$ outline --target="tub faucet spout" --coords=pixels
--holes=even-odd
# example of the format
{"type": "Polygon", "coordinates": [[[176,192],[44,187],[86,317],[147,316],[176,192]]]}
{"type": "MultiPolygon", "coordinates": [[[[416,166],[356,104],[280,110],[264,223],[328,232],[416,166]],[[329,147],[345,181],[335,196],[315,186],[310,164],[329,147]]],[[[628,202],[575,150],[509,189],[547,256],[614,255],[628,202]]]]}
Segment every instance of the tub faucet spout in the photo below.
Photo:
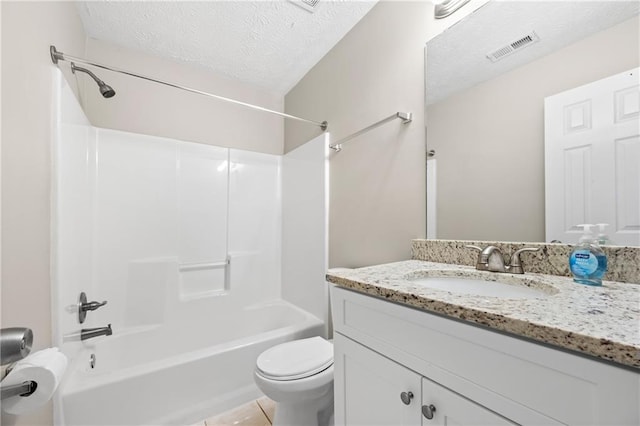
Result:
{"type": "Polygon", "coordinates": [[[110,323],[107,327],[102,327],[86,329],[81,329],[81,340],[85,340],[96,337],[101,336],[109,336],[113,334],[110,323]]]}

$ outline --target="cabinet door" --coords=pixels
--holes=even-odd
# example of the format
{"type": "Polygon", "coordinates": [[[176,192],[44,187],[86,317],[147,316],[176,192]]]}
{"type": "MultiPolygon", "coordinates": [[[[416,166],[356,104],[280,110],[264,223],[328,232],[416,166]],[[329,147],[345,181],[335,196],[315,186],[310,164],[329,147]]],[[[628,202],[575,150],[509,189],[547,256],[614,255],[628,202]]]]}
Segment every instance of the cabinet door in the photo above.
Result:
{"type": "Polygon", "coordinates": [[[505,425],[516,425],[516,424],[478,404],[428,379],[422,378],[422,412],[423,416],[422,421],[423,426],[482,425],[490,425],[494,426],[505,425]]]}
{"type": "Polygon", "coordinates": [[[412,425],[416,426],[421,424],[420,404],[421,376],[414,372],[361,345],[337,333],[334,337],[334,368],[335,424],[353,426],[364,425],[368,426],[381,425],[397,426],[412,425]],[[406,399],[410,392],[414,398],[406,399]],[[400,396],[405,392],[405,402],[400,396]]]}

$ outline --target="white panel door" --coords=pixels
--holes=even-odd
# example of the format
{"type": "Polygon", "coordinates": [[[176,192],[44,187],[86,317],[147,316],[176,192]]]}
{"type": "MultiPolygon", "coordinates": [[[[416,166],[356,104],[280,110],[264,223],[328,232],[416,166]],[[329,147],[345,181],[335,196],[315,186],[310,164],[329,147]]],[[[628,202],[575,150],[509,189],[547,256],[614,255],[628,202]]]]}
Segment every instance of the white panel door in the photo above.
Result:
{"type": "Polygon", "coordinates": [[[334,358],[335,422],[336,426],[344,425],[349,426],[393,426],[420,425],[420,404],[421,376],[414,372],[367,348],[336,332],[334,342],[334,358]],[[400,397],[405,392],[406,404],[400,397]],[[411,392],[412,398],[408,397],[411,392]]]}
{"type": "Polygon", "coordinates": [[[582,233],[576,225],[584,223],[609,223],[608,233],[615,245],[640,245],[640,100],[639,69],[637,68],[549,97],[545,98],[545,187],[546,239],[575,244],[582,233]]]}

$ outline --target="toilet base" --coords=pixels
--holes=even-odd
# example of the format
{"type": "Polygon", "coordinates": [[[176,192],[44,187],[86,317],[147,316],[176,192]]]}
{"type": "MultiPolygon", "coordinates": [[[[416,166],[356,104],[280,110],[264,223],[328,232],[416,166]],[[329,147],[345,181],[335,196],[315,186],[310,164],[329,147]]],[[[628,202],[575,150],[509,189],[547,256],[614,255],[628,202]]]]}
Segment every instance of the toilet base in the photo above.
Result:
{"type": "Polygon", "coordinates": [[[274,347],[266,351],[258,357],[254,378],[257,386],[264,394],[276,403],[273,426],[333,426],[333,372],[334,374],[332,344],[319,337],[286,343],[274,347]],[[308,365],[301,369],[299,359],[306,360],[308,365]],[[288,349],[291,344],[295,346],[293,351],[289,354],[288,349]],[[307,362],[315,358],[316,364],[307,362]],[[318,345],[320,350],[318,355],[318,345]]]}
{"type": "Polygon", "coordinates": [[[334,426],[333,418],[334,408],[333,393],[331,392],[322,398],[315,400],[301,402],[285,403],[276,402],[275,414],[273,422],[273,426],[334,426]]]}

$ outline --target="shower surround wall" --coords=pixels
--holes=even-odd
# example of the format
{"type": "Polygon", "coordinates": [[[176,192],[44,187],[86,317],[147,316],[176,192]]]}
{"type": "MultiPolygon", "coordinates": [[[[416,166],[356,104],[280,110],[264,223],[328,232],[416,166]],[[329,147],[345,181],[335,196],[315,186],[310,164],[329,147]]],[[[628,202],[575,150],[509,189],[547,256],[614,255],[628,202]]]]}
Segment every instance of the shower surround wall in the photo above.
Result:
{"type": "MultiPolygon", "coordinates": [[[[326,237],[310,241],[294,234],[287,242],[287,251],[314,252],[315,256],[300,260],[300,270],[319,271],[292,282],[282,283],[282,175],[293,181],[309,182],[306,193],[313,194],[308,202],[325,212],[302,223],[326,231],[325,148],[324,136],[310,143],[301,155],[291,154],[283,170],[283,157],[91,127],[65,81],[59,77],[61,90],[55,158],[54,343],[73,360],[58,393],[55,416],[58,424],[168,424],[193,422],[259,395],[251,378],[256,356],[263,350],[278,342],[325,333],[326,300],[282,301],[283,287],[324,295],[326,237]],[[108,301],[107,305],[88,314],[85,324],[78,324],[76,305],[80,291],[86,292],[89,300],[108,301]],[[79,329],[112,325],[114,335],[80,342],[79,329]],[[90,354],[95,354],[95,368],[89,367],[90,354]],[[101,412],[95,401],[107,403],[101,412]],[[321,176],[311,176],[308,170],[317,170],[321,176]]],[[[297,217],[295,200],[288,199],[286,216],[297,217]]]]}

